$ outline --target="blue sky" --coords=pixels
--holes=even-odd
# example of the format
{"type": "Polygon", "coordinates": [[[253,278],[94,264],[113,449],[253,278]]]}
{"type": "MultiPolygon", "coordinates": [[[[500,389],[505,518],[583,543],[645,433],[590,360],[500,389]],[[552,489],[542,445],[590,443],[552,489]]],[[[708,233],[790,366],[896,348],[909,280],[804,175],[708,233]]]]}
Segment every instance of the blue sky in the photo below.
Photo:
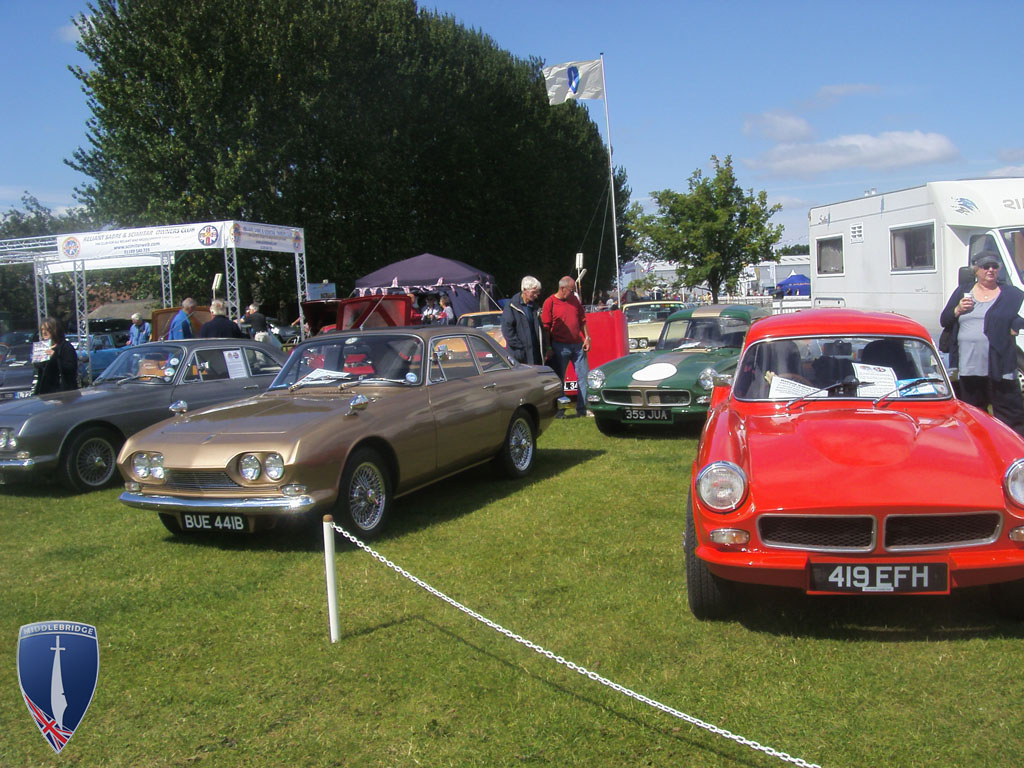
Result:
{"type": "MultiPolygon", "coordinates": [[[[742,187],[764,191],[784,208],[773,220],[786,226],[783,243],[806,243],[808,207],[858,196],[870,189],[884,192],[934,180],[1024,174],[1021,84],[1024,67],[1018,45],[1019,7],[1005,2],[788,2],[661,1],[438,0],[419,4],[454,16],[467,26],[480,29],[517,57],[541,57],[548,65],[604,56],[615,164],[626,167],[634,199],[649,207],[652,190],[684,191],[694,169],[708,170],[710,155],[731,155],[742,187]]],[[[24,190],[55,210],[74,203],[73,188],[85,180],[62,162],[86,142],[87,102],[67,65],[88,63],[75,51],[71,16],[86,9],[84,0],[0,0],[0,96],[6,108],[0,127],[0,211],[18,205],[24,190]]],[[[604,103],[590,100],[591,114],[605,134],[604,103]]]]}

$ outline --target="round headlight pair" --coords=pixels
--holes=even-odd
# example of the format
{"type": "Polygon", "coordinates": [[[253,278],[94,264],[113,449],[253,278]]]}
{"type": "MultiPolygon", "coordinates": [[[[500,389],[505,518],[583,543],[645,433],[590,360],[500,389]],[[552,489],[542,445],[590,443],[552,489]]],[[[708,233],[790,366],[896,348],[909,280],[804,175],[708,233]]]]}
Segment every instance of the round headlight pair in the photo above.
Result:
{"type": "Polygon", "coordinates": [[[699,473],[696,483],[696,492],[701,502],[714,511],[724,513],[732,511],[739,507],[746,497],[748,485],[744,472],[736,465],[730,462],[723,461],[710,464],[699,473]]]}
{"type": "Polygon", "coordinates": [[[282,456],[277,453],[267,453],[262,460],[258,454],[249,453],[242,456],[239,461],[239,471],[243,478],[249,481],[256,481],[264,472],[268,480],[275,481],[280,480],[284,473],[284,462],[282,456]]]}
{"type": "Polygon", "coordinates": [[[604,385],[606,378],[605,372],[599,369],[594,369],[589,372],[587,376],[587,384],[589,388],[598,389],[604,385]]]}
{"type": "Polygon", "coordinates": [[[18,444],[17,438],[15,437],[14,430],[9,428],[0,429],[0,450],[12,450],[16,448],[18,444]]]}
{"type": "Polygon", "coordinates": [[[164,479],[165,475],[164,464],[164,457],[159,453],[150,453],[143,452],[134,454],[131,464],[133,473],[140,479],[152,478],[157,479],[164,479]]]}

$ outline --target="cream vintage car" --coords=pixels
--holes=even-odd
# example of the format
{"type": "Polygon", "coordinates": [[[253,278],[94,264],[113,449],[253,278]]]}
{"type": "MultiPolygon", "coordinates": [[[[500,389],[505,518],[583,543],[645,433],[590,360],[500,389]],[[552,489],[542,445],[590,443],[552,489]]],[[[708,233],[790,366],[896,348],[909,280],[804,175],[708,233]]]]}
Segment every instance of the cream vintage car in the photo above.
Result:
{"type": "Polygon", "coordinates": [[[223,406],[182,413],[143,431],[126,441],[117,463],[126,483],[120,500],[129,506],[155,511],[173,533],[210,531],[249,532],[272,527],[283,519],[333,511],[338,522],[363,539],[379,535],[389,519],[393,500],[456,472],[490,460],[511,477],[524,477],[534,465],[537,436],[550,425],[558,407],[561,383],[550,368],[517,364],[492,338],[475,329],[452,326],[428,326],[331,333],[299,344],[266,393],[223,406]]]}

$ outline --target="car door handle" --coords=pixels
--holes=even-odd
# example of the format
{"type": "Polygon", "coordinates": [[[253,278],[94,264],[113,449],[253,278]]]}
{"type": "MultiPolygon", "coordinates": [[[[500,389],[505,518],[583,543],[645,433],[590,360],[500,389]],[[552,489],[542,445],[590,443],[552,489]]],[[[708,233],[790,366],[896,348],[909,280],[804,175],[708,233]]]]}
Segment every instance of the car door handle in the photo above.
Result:
{"type": "Polygon", "coordinates": [[[243,386],[243,390],[256,390],[260,388],[259,385],[253,384],[251,385],[247,385],[243,386]]]}
{"type": "Polygon", "coordinates": [[[493,389],[496,387],[496,383],[492,382],[483,386],[482,388],[486,390],[487,389],[493,389]]]}

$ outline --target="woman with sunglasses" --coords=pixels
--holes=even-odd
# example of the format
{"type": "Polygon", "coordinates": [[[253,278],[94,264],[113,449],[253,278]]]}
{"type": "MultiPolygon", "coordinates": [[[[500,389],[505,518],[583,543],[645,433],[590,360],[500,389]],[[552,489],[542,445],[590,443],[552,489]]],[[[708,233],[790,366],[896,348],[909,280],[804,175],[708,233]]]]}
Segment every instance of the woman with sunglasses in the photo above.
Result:
{"type": "Polygon", "coordinates": [[[70,342],[66,340],[63,329],[59,321],[51,317],[47,317],[41,322],[40,333],[41,340],[47,344],[44,361],[37,365],[37,375],[33,395],[40,395],[56,392],[78,389],[78,360],[76,351],[70,342]]]}
{"type": "Polygon", "coordinates": [[[949,366],[959,370],[957,392],[960,399],[986,411],[990,406],[994,415],[1024,437],[1024,402],[1017,376],[1017,347],[1015,337],[1024,326],[1024,319],[1019,315],[1024,298],[1024,292],[1010,285],[999,283],[1000,256],[996,251],[986,250],[976,254],[972,260],[976,281],[969,289],[962,287],[955,289],[940,316],[941,327],[950,331],[949,366]]]}

